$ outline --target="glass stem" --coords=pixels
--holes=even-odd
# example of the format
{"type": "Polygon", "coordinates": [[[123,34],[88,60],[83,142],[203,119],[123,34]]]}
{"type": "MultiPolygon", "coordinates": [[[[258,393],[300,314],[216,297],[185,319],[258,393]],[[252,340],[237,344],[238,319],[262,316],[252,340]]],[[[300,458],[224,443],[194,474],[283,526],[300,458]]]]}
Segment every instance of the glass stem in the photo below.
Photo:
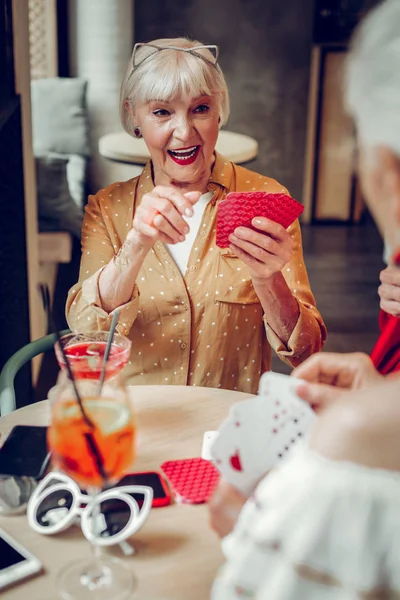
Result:
{"type": "MultiPolygon", "coordinates": [[[[95,539],[97,537],[98,521],[101,514],[100,504],[97,502],[95,502],[96,496],[100,493],[101,489],[94,487],[88,487],[87,492],[89,497],[92,504],[91,517],[91,521],[92,533],[95,539]]],[[[94,563],[100,572],[101,568],[100,565],[100,560],[102,555],[102,551],[101,546],[96,543],[97,542],[92,541],[91,544],[92,554],[94,561],[94,563]]]]}

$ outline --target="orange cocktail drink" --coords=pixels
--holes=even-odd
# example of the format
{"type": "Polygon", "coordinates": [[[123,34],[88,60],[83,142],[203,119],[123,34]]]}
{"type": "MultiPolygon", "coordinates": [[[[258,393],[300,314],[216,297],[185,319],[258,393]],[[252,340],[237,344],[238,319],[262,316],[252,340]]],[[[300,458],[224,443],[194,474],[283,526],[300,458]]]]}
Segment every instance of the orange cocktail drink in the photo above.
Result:
{"type": "Polygon", "coordinates": [[[53,404],[51,425],[48,431],[48,445],[52,453],[52,464],[71,477],[83,488],[102,488],[104,484],[118,481],[134,462],[136,429],[132,413],[128,403],[119,402],[112,394],[111,385],[106,388],[100,397],[80,392],[84,411],[91,425],[85,419],[78,403],[72,394],[64,394],[53,404]],[[93,442],[97,450],[98,456],[93,451],[93,442]],[[106,477],[104,481],[102,470],[106,477]],[[99,468],[99,457],[101,464],[99,468]]]}

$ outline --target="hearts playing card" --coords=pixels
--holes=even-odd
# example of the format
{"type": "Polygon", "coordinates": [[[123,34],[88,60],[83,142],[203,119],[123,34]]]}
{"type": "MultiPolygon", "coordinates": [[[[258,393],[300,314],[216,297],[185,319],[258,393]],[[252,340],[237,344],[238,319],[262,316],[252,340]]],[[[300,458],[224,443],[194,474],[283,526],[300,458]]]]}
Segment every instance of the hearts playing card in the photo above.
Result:
{"type": "Polygon", "coordinates": [[[219,435],[210,448],[210,452],[212,460],[221,473],[224,479],[246,494],[251,492],[251,483],[254,477],[255,466],[252,460],[252,449],[245,437],[243,425],[241,421],[236,418],[236,414],[233,410],[236,406],[235,404],[229,414],[219,429],[219,435]]]}
{"type": "Polygon", "coordinates": [[[263,216],[276,222],[287,228],[298,218],[305,208],[297,201],[287,195],[282,193],[278,194],[267,193],[262,191],[255,191],[253,192],[232,192],[227,194],[226,198],[218,203],[217,213],[216,242],[217,246],[223,248],[230,247],[229,237],[237,227],[241,226],[253,228],[252,224],[252,219],[259,216],[263,216]]]}
{"type": "Polygon", "coordinates": [[[259,396],[253,397],[233,405],[228,417],[221,427],[219,436],[211,449],[211,454],[224,479],[236,487],[247,496],[254,489],[262,477],[285,457],[299,441],[305,437],[316,416],[310,407],[295,395],[295,388],[299,380],[275,373],[266,373],[261,380],[259,396]]]}

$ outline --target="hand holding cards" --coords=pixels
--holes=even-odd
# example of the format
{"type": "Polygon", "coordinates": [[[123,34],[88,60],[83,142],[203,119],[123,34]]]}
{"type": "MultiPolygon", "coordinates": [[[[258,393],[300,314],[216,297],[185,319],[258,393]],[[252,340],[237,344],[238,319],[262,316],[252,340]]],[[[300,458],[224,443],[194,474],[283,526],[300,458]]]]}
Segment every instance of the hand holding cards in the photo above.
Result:
{"type": "Polygon", "coordinates": [[[223,478],[244,494],[249,495],[263,476],[279,462],[307,432],[316,417],[311,408],[296,396],[295,389],[300,380],[284,375],[268,372],[263,375],[260,382],[259,396],[250,398],[236,404],[232,407],[228,417],[220,428],[218,437],[211,448],[212,458],[223,478]]]}
{"type": "Polygon", "coordinates": [[[299,216],[303,212],[304,208],[300,203],[284,193],[278,194],[267,193],[262,191],[255,191],[253,192],[232,192],[227,194],[226,199],[219,202],[217,211],[216,245],[222,248],[229,247],[230,243],[229,238],[236,228],[241,226],[255,229],[252,225],[252,220],[256,217],[265,217],[282,225],[286,230],[299,216]]]}

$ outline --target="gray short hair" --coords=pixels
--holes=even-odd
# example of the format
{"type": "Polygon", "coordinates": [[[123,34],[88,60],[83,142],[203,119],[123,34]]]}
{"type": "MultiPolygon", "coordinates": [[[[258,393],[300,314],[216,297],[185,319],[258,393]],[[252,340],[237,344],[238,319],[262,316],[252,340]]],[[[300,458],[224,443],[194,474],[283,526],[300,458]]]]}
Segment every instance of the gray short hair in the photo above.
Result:
{"type": "Polygon", "coordinates": [[[169,100],[178,97],[209,95],[218,95],[221,121],[221,126],[225,124],[229,115],[229,96],[226,82],[223,74],[211,51],[206,48],[196,49],[196,54],[178,50],[168,47],[183,48],[194,48],[202,45],[200,42],[183,38],[174,38],[170,39],[158,39],[141,46],[131,58],[121,87],[120,100],[120,112],[121,122],[125,130],[131,135],[135,126],[126,107],[127,101],[133,109],[137,106],[153,100],[169,100]],[[169,49],[155,52],[154,46],[169,49]],[[134,57],[136,66],[132,65],[134,57]]]}
{"type": "Polygon", "coordinates": [[[358,28],[353,41],[347,64],[345,85],[346,89],[345,100],[349,111],[355,120],[361,143],[371,147],[381,145],[389,147],[400,156],[400,0],[385,0],[382,4],[372,10],[358,28]]]}

